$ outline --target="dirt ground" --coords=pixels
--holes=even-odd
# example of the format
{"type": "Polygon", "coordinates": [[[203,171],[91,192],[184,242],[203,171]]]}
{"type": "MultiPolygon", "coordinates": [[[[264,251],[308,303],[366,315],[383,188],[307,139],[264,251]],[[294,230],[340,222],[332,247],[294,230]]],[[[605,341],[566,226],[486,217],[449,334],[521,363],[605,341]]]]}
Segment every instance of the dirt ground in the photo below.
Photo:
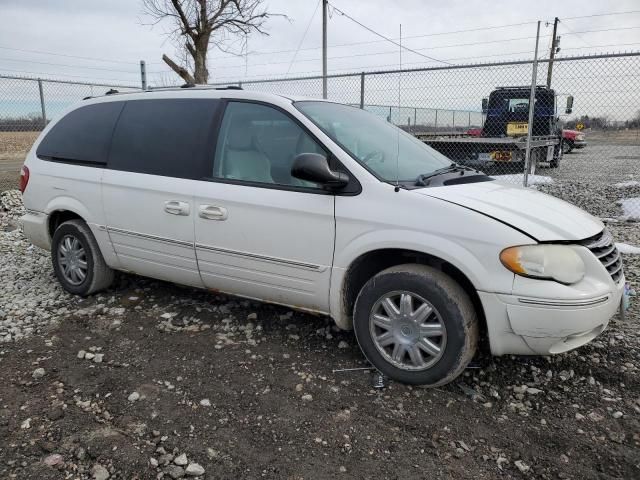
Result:
{"type": "Polygon", "coordinates": [[[333,370],[365,366],[352,333],[334,331],[327,319],[127,275],[119,275],[116,285],[105,294],[85,299],[71,297],[64,320],[41,334],[0,346],[0,478],[40,479],[89,478],[98,464],[110,478],[136,479],[171,478],[162,463],[182,453],[206,469],[205,478],[270,478],[274,479],[357,478],[468,478],[627,479],[640,478],[640,411],[638,305],[633,308],[634,321],[614,322],[599,340],[572,353],[548,358],[479,358],[460,380],[443,388],[427,390],[391,383],[383,390],[372,390],[368,372],[337,372],[333,370]],[[101,362],[77,357],[80,351],[104,355],[101,362]],[[131,401],[133,391],[140,399],[131,401]]]}

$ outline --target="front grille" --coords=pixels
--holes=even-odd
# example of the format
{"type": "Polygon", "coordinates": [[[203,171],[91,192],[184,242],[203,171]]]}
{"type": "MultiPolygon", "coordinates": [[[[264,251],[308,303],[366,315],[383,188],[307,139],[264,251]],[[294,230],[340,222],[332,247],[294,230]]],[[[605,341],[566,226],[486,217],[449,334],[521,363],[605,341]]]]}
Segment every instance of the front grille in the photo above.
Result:
{"type": "Polygon", "coordinates": [[[594,236],[581,241],[580,244],[588,248],[600,261],[607,270],[616,284],[617,284],[623,274],[623,269],[622,258],[613,240],[613,235],[606,229],[594,236]]]}

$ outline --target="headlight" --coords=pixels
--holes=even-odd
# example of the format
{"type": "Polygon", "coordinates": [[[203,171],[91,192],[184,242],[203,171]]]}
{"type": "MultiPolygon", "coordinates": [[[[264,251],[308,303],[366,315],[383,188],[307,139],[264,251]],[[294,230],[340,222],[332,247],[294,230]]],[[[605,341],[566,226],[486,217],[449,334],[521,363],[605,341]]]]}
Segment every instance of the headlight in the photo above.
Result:
{"type": "Polygon", "coordinates": [[[580,141],[584,140],[584,135],[577,135],[576,139],[580,141]]]}
{"type": "Polygon", "coordinates": [[[540,279],[554,280],[564,284],[571,284],[579,281],[585,276],[585,265],[581,258],[571,247],[562,245],[529,245],[511,247],[501,251],[500,260],[505,267],[514,273],[522,276],[540,279]]]}

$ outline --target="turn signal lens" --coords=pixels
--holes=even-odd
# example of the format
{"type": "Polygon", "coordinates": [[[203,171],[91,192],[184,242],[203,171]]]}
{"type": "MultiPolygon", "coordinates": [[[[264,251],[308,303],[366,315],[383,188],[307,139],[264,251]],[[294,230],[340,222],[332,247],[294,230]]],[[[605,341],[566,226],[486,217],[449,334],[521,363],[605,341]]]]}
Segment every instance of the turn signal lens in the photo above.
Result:
{"type": "Polygon", "coordinates": [[[20,173],[19,184],[19,189],[21,193],[24,193],[27,187],[29,180],[30,173],[28,167],[27,167],[23,165],[20,173]]]}
{"type": "Polygon", "coordinates": [[[563,245],[526,245],[507,248],[500,253],[500,260],[505,267],[514,273],[522,276],[540,279],[553,280],[565,284],[571,284],[579,281],[585,276],[585,266],[583,261],[571,246],[563,245]]]}

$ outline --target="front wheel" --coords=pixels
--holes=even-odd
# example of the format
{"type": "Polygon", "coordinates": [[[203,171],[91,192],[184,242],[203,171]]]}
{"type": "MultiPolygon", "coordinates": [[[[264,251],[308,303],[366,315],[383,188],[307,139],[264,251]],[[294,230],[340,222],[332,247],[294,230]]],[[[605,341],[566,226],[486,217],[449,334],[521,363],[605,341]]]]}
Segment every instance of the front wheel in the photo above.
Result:
{"type": "Polygon", "coordinates": [[[570,153],[573,149],[573,143],[570,141],[563,141],[562,146],[563,154],[567,154],[570,153]]]}
{"type": "Polygon", "coordinates": [[[409,264],[389,268],[376,275],[365,284],[357,298],[354,313],[354,328],[357,340],[366,358],[383,374],[402,383],[435,387],[451,382],[461,373],[475,354],[478,336],[478,324],[475,310],[469,297],[455,281],[440,271],[424,265],[409,264]]]}

